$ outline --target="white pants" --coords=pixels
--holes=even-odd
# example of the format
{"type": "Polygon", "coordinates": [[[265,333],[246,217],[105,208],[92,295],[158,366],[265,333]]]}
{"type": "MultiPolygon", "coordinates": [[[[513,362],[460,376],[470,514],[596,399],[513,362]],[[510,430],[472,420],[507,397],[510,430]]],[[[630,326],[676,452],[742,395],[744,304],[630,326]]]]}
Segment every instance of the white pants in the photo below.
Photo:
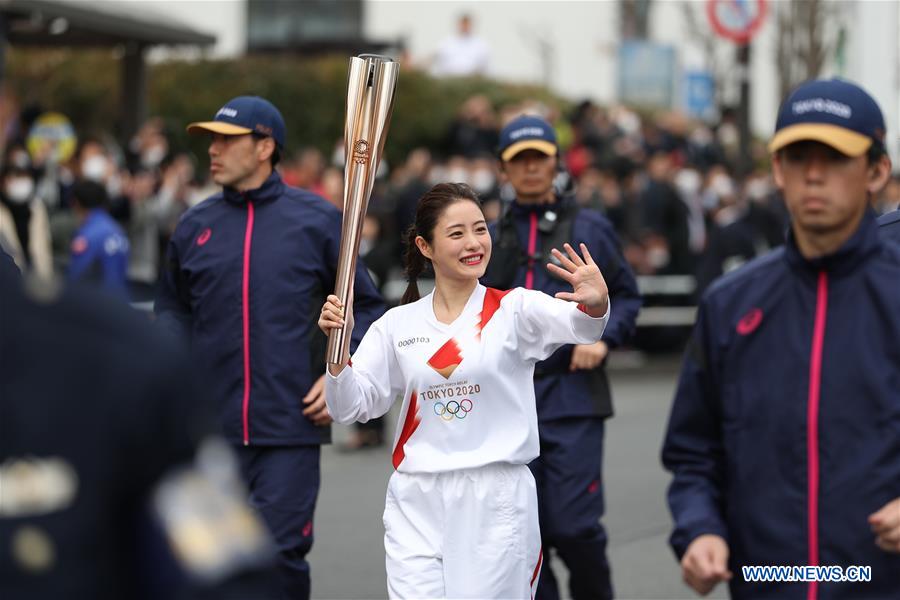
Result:
{"type": "Polygon", "coordinates": [[[395,472],[389,481],[384,515],[387,585],[391,599],[476,598],[481,599],[531,599],[536,591],[541,562],[541,548],[535,480],[527,466],[499,463],[477,468],[433,474],[407,474],[395,472]]]}

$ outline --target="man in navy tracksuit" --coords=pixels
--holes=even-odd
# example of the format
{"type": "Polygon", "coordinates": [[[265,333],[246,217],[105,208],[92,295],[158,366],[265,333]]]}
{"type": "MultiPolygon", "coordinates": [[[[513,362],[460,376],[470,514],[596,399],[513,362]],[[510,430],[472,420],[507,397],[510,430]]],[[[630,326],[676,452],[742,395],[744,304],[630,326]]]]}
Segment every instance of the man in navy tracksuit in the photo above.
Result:
{"type": "MultiPolygon", "coordinates": [[[[545,266],[551,259],[550,250],[566,242],[586,244],[608,283],[612,312],[601,342],[589,346],[567,345],[535,366],[535,381],[541,454],[530,466],[537,482],[540,521],[544,554],[553,547],[570,571],[570,591],[575,600],[612,598],[612,586],[606,552],[606,533],[599,521],[604,511],[602,468],[604,420],[612,415],[611,395],[603,364],[609,350],[622,344],[632,332],[641,302],[635,279],[622,254],[617,236],[608,220],[597,211],[579,208],[571,195],[556,195],[553,182],[558,170],[556,134],[550,124],[538,117],[524,116],[513,120],[500,132],[501,167],[517,196],[491,231],[493,242],[492,258],[482,282],[503,289],[518,286],[540,290],[550,295],[566,290],[566,283],[552,276],[545,266]]],[[[559,599],[559,589],[553,573],[545,560],[535,598],[543,600],[559,599]]]]}
{"type": "MultiPolygon", "coordinates": [[[[334,288],[341,231],[341,213],[315,194],[287,186],[273,169],[284,146],[285,126],[279,111],[263,98],[243,96],[230,101],[218,111],[214,121],[190,124],[188,131],[211,133],[209,151],[212,179],[225,189],[185,213],[173,234],[155,308],[162,325],[190,337],[193,356],[205,372],[213,395],[221,401],[224,434],[236,445],[253,504],[260,510],[279,546],[284,593],[287,598],[309,598],[309,567],[305,557],[313,542],[313,515],[319,484],[319,445],[330,441],[329,417],[324,400],[325,339],[316,325],[321,305],[334,288]]],[[[354,344],[383,310],[383,303],[361,262],[355,278],[355,317],[354,344]]]]}
{"type": "Polygon", "coordinates": [[[720,581],[729,581],[732,598],[825,599],[900,598],[900,250],[900,246],[882,240],[869,201],[890,177],[890,161],[884,151],[885,122],[875,101],[863,89],[843,80],[818,80],[800,85],[781,106],[772,143],[774,177],[784,195],[793,222],[786,245],[719,279],[704,293],[674,401],[662,453],[664,464],[674,474],[668,497],[675,524],[670,542],[680,560],[686,583],[705,595],[720,581]],[[871,582],[823,581],[814,573],[793,581],[756,582],[742,567],[767,565],[836,567],[827,576],[841,578],[841,568],[871,566],[871,582]]]}

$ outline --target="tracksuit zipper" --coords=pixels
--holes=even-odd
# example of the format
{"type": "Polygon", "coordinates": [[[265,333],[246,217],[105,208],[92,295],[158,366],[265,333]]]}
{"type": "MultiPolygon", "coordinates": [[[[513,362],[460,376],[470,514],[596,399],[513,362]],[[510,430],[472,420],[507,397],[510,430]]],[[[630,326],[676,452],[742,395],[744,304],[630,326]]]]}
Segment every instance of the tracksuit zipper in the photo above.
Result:
{"type": "Polygon", "coordinates": [[[249,302],[250,262],[254,216],[254,205],[247,199],[247,218],[244,241],[242,289],[242,314],[243,336],[244,390],[242,408],[243,442],[245,446],[249,445],[249,408],[251,381],[250,358],[250,325],[249,302]]]}
{"type": "Polygon", "coordinates": [[[538,220],[536,212],[531,211],[530,216],[528,246],[528,258],[526,275],[525,280],[525,289],[534,289],[534,268],[537,236],[538,220]]]}
{"type": "MultiPolygon", "coordinates": [[[[819,566],[818,532],[819,520],[818,507],[820,470],[819,459],[819,419],[823,349],[826,324],[828,292],[828,283],[827,274],[823,269],[818,276],[816,308],[810,360],[809,389],[807,412],[807,456],[808,506],[808,566],[819,566]]],[[[813,581],[808,584],[807,600],[817,600],[817,583],[813,581]]]]}

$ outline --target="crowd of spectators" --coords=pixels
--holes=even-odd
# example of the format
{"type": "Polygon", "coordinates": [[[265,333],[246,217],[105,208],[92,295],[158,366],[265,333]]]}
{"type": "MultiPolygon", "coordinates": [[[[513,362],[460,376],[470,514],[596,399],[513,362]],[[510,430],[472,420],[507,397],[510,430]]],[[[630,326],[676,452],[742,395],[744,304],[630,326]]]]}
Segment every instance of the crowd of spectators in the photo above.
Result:
{"type": "MultiPolygon", "coordinates": [[[[786,210],[767,170],[757,168],[741,179],[736,176],[738,137],[733,115],[726,111],[717,125],[693,121],[676,112],[647,116],[623,106],[604,107],[585,100],[565,114],[538,102],[497,108],[485,96],[473,95],[462,104],[439,146],[412,149],[400,163],[382,163],[364,227],[361,253],[381,290],[401,279],[401,234],[411,222],[416,201],[431,185],[441,181],[467,182],[482,196],[489,219],[497,218],[511,197],[494,153],[500,126],[522,113],[538,114],[554,123],[561,134],[561,157],[557,188],[574,193],[579,203],[601,210],[614,224],[629,263],[638,275],[685,275],[695,277],[701,291],[712,279],[781,243],[786,225],[786,210]]],[[[158,117],[148,120],[124,146],[117,143],[109,132],[80,132],[76,152],[60,165],[47,159],[52,153],[25,147],[26,136],[40,109],[27,106],[6,123],[0,173],[0,243],[25,271],[64,275],[69,268],[80,221],[71,192],[77,180],[98,182],[106,191],[105,211],[118,223],[128,240],[127,276],[131,300],[150,300],[162,264],[166,242],[181,214],[214,191],[205,171],[206,159],[173,146],[170,127],[180,126],[158,117]]],[[[339,207],[342,203],[344,151],[340,140],[327,152],[311,147],[290,148],[279,169],[287,183],[315,191],[339,207]]],[[[900,205],[900,178],[895,177],[874,206],[881,213],[900,205]]],[[[763,144],[754,145],[755,164],[767,163],[763,144]]]]}

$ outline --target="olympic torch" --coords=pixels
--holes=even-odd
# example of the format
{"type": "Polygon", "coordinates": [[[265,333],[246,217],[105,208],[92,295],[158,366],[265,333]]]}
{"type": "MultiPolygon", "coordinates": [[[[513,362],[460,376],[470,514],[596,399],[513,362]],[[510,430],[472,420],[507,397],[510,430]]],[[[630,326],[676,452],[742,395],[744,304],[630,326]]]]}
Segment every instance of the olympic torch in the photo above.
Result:
{"type": "MultiPolygon", "coordinates": [[[[344,140],[345,150],[344,196],[342,234],[337,270],[335,292],[345,309],[345,315],[350,313],[354,278],[362,228],[377,169],[381,158],[392,112],[394,95],[399,68],[397,63],[384,56],[364,54],[350,59],[344,140]]],[[[349,352],[350,335],[345,326],[330,331],[326,358],[329,364],[340,364],[349,352]]]]}

